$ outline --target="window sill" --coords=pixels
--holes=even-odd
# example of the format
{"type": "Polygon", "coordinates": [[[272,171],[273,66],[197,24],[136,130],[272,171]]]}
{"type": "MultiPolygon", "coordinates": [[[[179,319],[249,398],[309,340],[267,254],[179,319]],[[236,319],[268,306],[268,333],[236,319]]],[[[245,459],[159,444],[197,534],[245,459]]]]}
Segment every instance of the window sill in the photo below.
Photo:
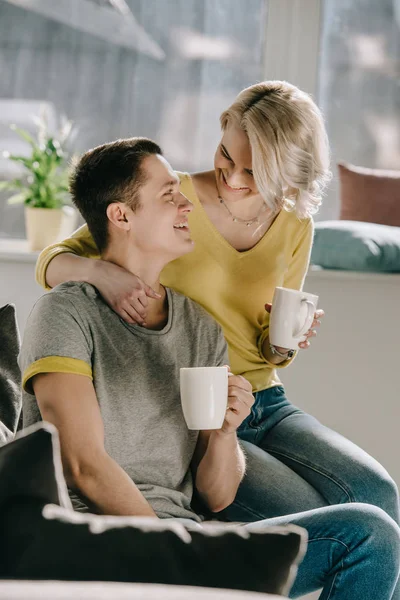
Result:
{"type": "MultiPolygon", "coordinates": [[[[377,280],[375,281],[384,280],[387,282],[391,280],[394,283],[399,284],[400,277],[400,273],[359,272],[355,271],[350,271],[327,269],[311,264],[306,278],[339,279],[366,280],[377,280]]],[[[6,238],[0,240],[0,262],[15,262],[36,263],[39,253],[31,251],[29,249],[27,240],[6,238]]]]}
{"type": "Polygon", "coordinates": [[[36,263],[39,253],[30,251],[28,245],[28,240],[12,239],[4,238],[6,239],[0,239],[0,262],[13,262],[36,263]]]}

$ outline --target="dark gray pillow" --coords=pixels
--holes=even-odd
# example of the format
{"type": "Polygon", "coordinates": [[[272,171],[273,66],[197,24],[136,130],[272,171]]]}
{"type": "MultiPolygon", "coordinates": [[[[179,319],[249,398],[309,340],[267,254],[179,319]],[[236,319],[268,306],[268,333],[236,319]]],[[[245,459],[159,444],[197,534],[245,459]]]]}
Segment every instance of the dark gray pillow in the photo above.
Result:
{"type": "Polygon", "coordinates": [[[110,517],[76,513],[67,507],[65,482],[60,477],[61,466],[56,431],[46,424],[39,424],[26,435],[0,448],[0,481],[7,483],[7,490],[0,488],[0,528],[2,555],[0,562],[0,578],[23,579],[138,582],[226,588],[282,594],[287,594],[296,572],[296,566],[304,554],[306,533],[296,526],[265,528],[262,532],[250,533],[238,525],[212,524],[200,529],[195,523],[188,527],[173,521],[133,517],[110,517]],[[10,473],[15,472],[15,466],[20,469],[27,484],[25,488],[16,478],[14,487],[10,473]]]}
{"type": "Polygon", "coordinates": [[[51,503],[72,510],[72,506],[63,474],[59,444],[59,438],[56,428],[51,424],[44,422],[40,422],[18,433],[14,440],[0,448],[0,520],[3,516],[3,509],[6,504],[13,503],[16,498],[26,498],[30,500],[37,500],[44,505],[51,503]]]}
{"type": "Polygon", "coordinates": [[[15,306],[9,304],[0,308],[0,445],[12,440],[18,428],[20,420],[22,402],[21,393],[21,376],[18,364],[18,356],[20,348],[20,343],[18,330],[15,313],[15,306]]]}

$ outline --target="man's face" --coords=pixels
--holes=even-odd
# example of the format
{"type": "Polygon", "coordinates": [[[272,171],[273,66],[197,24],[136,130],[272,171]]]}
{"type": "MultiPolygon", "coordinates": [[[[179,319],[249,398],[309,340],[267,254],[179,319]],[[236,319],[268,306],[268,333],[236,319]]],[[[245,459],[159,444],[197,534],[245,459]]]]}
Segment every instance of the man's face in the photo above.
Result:
{"type": "Polygon", "coordinates": [[[193,247],[188,224],[188,216],[194,207],[190,202],[179,190],[180,184],[179,178],[166,160],[161,155],[152,155],[145,158],[142,163],[142,169],[146,177],[146,181],[139,191],[139,208],[131,216],[133,242],[140,250],[147,253],[165,257],[172,260],[191,251],[193,247]]]}

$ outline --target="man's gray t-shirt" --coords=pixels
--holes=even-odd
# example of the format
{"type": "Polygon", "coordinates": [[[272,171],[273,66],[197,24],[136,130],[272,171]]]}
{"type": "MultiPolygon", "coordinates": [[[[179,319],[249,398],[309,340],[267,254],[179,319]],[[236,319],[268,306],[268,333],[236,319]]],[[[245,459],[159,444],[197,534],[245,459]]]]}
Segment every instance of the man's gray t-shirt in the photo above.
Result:
{"type": "Polygon", "coordinates": [[[50,372],[76,373],[92,377],[104,425],[106,451],[128,474],[151,505],[158,516],[164,518],[172,517],[198,519],[191,507],[193,483],[190,467],[199,432],[188,430],[181,410],[179,384],[179,371],[180,367],[220,366],[228,363],[227,349],[221,328],[197,303],[167,288],[168,308],[168,322],[161,331],[151,330],[124,322],[106,303],[94,287],[86,283],[69,282],[58,286],[38,300],[29,317],[25,331],[20,358],[24,389],[23,400],[24,427],[42,419],[31,385],[32,376],[39,373],[50,372]]]}

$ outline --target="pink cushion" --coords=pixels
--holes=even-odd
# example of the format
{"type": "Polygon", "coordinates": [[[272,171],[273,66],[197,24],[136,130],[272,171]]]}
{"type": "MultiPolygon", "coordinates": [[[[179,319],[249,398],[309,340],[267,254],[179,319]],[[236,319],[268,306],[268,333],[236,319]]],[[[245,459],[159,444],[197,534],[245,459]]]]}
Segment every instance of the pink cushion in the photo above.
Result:
{"type": "Polygon", "coordinates": [[[389,170],[371,169],[344,163],[338,163],[341,193],[341,205],[340,220],[362,221],[400,227],[400,171],[389,170]]]}

